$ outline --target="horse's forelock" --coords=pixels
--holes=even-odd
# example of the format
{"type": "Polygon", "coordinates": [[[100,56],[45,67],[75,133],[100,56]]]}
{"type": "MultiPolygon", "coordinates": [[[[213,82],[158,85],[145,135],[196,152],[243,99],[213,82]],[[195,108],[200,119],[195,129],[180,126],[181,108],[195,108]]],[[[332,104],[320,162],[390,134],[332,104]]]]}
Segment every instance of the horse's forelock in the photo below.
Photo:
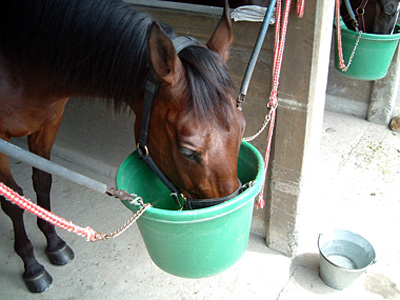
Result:
{"type": "Polygon", "coordinates": [[[186,48],[180,52],[179,56],[185,69],[188,83],[188,101],[187,106],[188,110],[193,110],[197,118],[207,120],[211,120],[216,118],[224,123],[230,119],[232,108],[231,98],[235,91],[234,86],[223,61],[217,54],[202,46],[192,46],[186,48]]]}

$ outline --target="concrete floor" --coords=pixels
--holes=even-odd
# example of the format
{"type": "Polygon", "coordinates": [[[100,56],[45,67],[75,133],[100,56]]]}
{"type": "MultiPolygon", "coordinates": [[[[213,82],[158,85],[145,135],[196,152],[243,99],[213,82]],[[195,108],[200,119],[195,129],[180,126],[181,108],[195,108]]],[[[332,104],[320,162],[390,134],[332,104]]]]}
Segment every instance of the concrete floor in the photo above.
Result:
{"type": "MultiPolygon", "coordinates": [[[[400,251],[398,233],[400,226],[400,133],[396,134],[383,127],[353,117],[326,112],[322,134],[321,155],[313,196],[302,205],[300,234],[301,242],[298,256],[290,259],[268,249],[263,238],[252,232],[246,253],[235,265],[221,274],[208,278],[195,280],[178,278],[167,274],[154,265],[147,253],[136,225],[115,240],[93,243],[62,230],[57,230],[74,250],[77,257],[68,266],[60,267],[50,265],[44,253],[45,241],[35,225],[35,219],[32,215],[24,214],[28,233],[36,249],[36,256],[54,278],[53,288],[40,295],[29,294],[21,279],[22,263],[13,250],[13,232],[10,221],[4,214],[0,214],[0,299],[119,299],[266,299],[270,300],[323,299],[400,299],[400,251]],[[377,255],[377,262],[351,287],[342,291],[335,290],[327,286],[320,280],[317,241],[318,233],[330,228],[345,228],[356,232],[367,238],[374,245],[377,255]]],[[[111,232],[129,217],[131,213],[116,201],[61,179],[55,178],[52,193],[53,212],[81,226],[89,225],[100,232],[111,232]]],[[[27,197],[34,199],[30,181],[30,168],[26,165],[13,160],[12,167],[15,178],[23,188],[27,197]]],[[[54,161],[81,172],[85,171],[54,156],[54,161]]],[[[113,186],[114,180],[85,172],[90,176],[99,179],[113,186]]]]}

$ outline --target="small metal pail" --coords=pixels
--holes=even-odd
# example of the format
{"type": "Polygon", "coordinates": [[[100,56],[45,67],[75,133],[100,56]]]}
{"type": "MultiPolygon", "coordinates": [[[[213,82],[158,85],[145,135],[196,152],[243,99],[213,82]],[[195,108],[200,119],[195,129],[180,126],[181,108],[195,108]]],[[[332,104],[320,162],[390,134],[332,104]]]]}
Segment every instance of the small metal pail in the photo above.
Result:
{"type": "Polygon", "coordinates": [[[318,244],[320,255],[320,276],[323,282],[329,286],[336,289],[343,289],[349,286],[364,273],[367,268],[368,267],[376,262],[376,256],[375,251],[371,244],[363,237],[350,231],[336,229],[319,235],[318,244]]]}

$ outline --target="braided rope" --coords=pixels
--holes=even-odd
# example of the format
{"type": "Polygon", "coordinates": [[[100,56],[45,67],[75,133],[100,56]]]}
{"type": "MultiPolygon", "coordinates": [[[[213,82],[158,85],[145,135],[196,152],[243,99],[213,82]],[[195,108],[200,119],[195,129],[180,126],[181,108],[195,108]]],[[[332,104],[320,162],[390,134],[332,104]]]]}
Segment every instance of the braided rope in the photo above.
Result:
{"type": "Polygon", "coordinates": [[[298,0],[297,3],[297,16],[300,18],[302,18],[304,14],[304,12],[305,0],[298,0]]]}
{"type": "MultiPolygon", "coordinates": [[[[265,115],[264,120],[259,130],[254,134],[250,136],[243,138],[243,141],[249,142],[255,139],[265,130],[272,118],[272,116],[278,105],[278,100],[277,95],[280,75],[281,65],[285,41],[286,32],[288,23],[289,9],[285,9],[284,22],[281,29],[281,0],[278,0],[276,6],[276,16],[275,29],[274,52],[273,65],[272,86],[268,104],[266,106],[270,108],[268,113],[265,115]],[[282,38],[279,36],[282,35],[282,38]]],[[[297,14],[299,18],[302,18],[304,14],[305,0],[297,0],[297,14]]],[[[290,8],[291,0],[287,0],[286,8],[290,8]]]]}
{"type": "Polygon", "coordinates": [[[122,226],[111,234],[107,234],[99,233],[92,228],[88,226],[84,228],[76,225],[70,221],[68,221],[32,202],[28,199],[20,195],[7,186],[2,182],[0,182],[0,195],[4,196],[8,200],[25,210],[26,210],[40,218],[60,228],[76,234],[83,237],[86,237],[88,241],[95,242],[93,241],[105,240],[116,237],[126,230],[140,217],[151,204],[145,204],[122,226]]]}
{"type": "MultiPolygon", "coordinates": [[[[275,28],[274,53],[273,66],[272,87],[268,105],[271,107],[270,113],[267,115],[270,123],[267,139],[267,143],[264,158],[264,175],[267,175],[271,149],[273,135],[276,116],[276,108],[278,104],[278,91],[280,74],[285,43],[290,11],[291,0],[286,0],[285,10],[282,17],[282,0],[278,0],[276,6],[276,21],[275,28]]],[[[265,201],[263,196],[264,192],[265,180],[264,181],[260,193],[257,200],[257,207],[262,209],[265,205],[265,201]]],[[[297,14],[299,18],[303,17],[304,13],[305,0],[297,0],[297,14]]],[[[264,129],[266,125],[263,124],[264,129]]]]}
{"type": "Polygon", "coordinates": [[[336,33],[337,37],[338,53],[338,65],[340,69],[344,72],[346,72],[350,66],[355,55],[355,53],[361,38],[362,32],[361,30],[358,31],[358,35],[353,49],[350,55],[347,65],[345,64],[343,56],[342,39],[341,35],[340,16],[340,0],[336,0],[335,8],[336,22],[336,33]]]}

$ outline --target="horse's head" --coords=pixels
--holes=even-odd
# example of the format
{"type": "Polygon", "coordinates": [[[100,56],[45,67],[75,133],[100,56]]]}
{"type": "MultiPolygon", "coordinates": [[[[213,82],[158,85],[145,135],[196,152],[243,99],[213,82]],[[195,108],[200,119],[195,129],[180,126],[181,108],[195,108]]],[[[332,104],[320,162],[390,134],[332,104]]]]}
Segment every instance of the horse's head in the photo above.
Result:
{"type": "MultiPolygon", "coordinates": [[[[354,0],[350,2],[351,6],[361,30],[366,33],[383,34],[391,34],[396,23],[398,15],[400,0],[380,0],[368,1],[354,0]]],[[[341,10],[341,14],[346,25],[350,29],[355,30],[354,22],[350,18],[344,1],[342,1],[341,10]]]]}
{"type": "MultiPolygon", "coordinates": [[[[234,87],[225,67],[225,62],[229,55],[229,47],[232,41],[232,27],[226,9],[222,18],[206,46],[193,45],[185,48],[178,55],[170,38],[154,22],[150,30],[148,43],[150,58],[150,64],[156,78],[161,82],[152,111],[149,127],[148,148],[153,159],[164,174],[187,198],[215,198],[224,197],[233,193],[239,186],[237,170],[238,155],[245,124],[244,117],[236,105],[234,87]]],[[[137,121],[135,129],[137,137],[140,129],[137,121]]]]}
{"type": "Polygon", "coordinates": [[[370,33],[391,34],[395,25],[397,20],[400,1],[398,0],[381,0],[376,2],[376,12],[374,15],[370,33]]]}

